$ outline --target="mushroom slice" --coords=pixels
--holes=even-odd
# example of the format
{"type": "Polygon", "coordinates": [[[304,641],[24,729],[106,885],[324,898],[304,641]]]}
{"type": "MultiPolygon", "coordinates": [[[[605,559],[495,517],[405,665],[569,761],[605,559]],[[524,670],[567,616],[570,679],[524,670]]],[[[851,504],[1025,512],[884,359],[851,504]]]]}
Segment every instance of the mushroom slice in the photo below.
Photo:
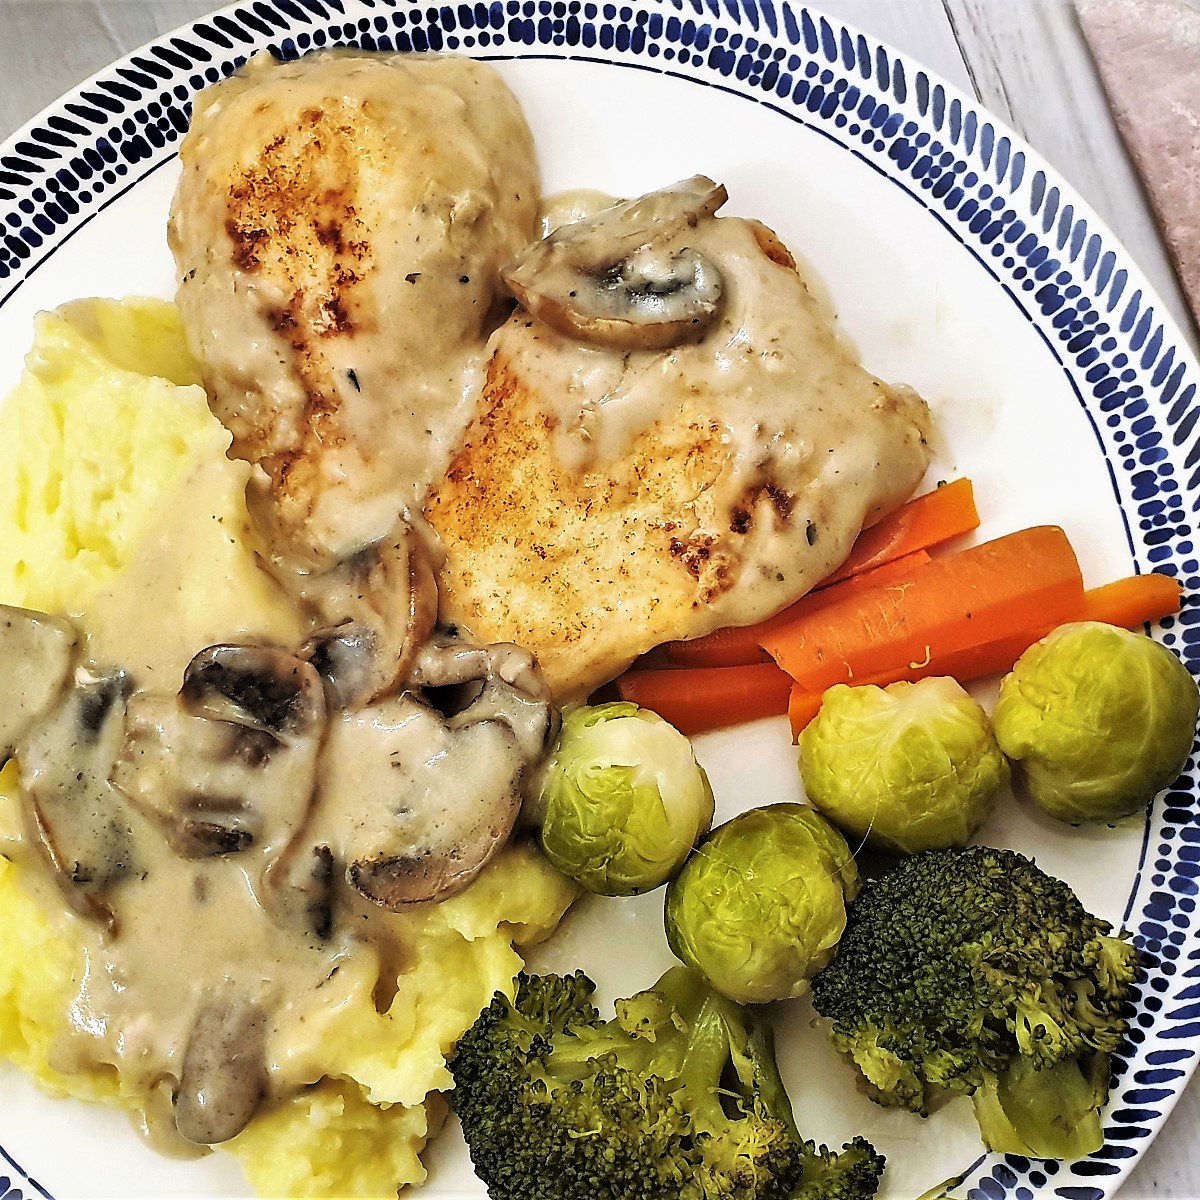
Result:
{"type": "MultiPolygon", "coordinates": [[[[346,866],[346,877],[351,886],[374,903],[393,911],[409,904],[447,898],[466,887],[508,838],[520,809],[527,772],[543,752],[557,713],[545,697],[503,679],[501,666],[520,679],[516,648],[503,647],[476,655],[477,696],[471,703],[447,717],[414,691],[393,695],[333,723],[321,763],[320,802],[315,831],[346,866]]],[[[435,677],[447,684],[464,685],[472,681],[464,671],[469,648],[459,647],[447,657],[448,669],[435,677]]],[[[537,684],[541,677],[525,662],[537,684]]]]}
{"type": "Polygon", "coordinates": [[[322,765],[322,801],[339,811],[341,858],[349,863],[345,877],[356,890],[379,906],[394,910],[412,903],[445,898],[463,889],[506,840],[519,812],[525,761],[512,730],[499,721],[480,722],[453,729],[442,716],[410,694],[387,699],[335,724],[322,765]]]}
{"type": "Polygon", "coordinates": [[[208,997],[202,1002],[192,1026],[184,1052],[180,1081],[174,1100],[176,1130],[188,1141],[204,1146],[226,1142],[243,1130],[253,1116],[269,1087],[265,1057],[268,1031],[266,1015],[262,1008],[233,994],[208,997]]]}
{"type": "Polygon", "coordinates": [[[298,931],[320,943],[326,942],[334,935],[340,897],[338,865],[332,847],[324,844],[314,844],[307,827],[302,827],[283,852],[271,862],[264,874],[263,900],[277,925],[298,931]]]}
{"type": "Polygon", "coordinates": [[[134,835],[124,797],[109,781],[124,735],[129,678],[122,672],[101,675],[80,667],[73,684],[18,749],[22,770],[22,788],[33,835],[70,907],[82,915],[114,927],[115,917],[106,897],[111,889],[136,871],[134,835]]]}
{"type": "Polygon", "coordinates": [[[313,848],[307,864],[307,874],[292,880],[297,892],[304,900],[305,927],[320,941],[327,941],[333,935],[334,919],[336,865],[331,848],[323,845],[313,848]]]}
{"type": "Polygon", "coordinates": [[[183,808],[174,827],[173,847],[181,857],[195,859],[236,854],[248,849],[260,839],[263,820],[260,812],[237,801],[200,795],[192,798],[183,808]]]}
{"type": "Polygon", "coordinates": [[[416,687],[431,687],[461,684],[472,680],[483,681],[493,675],[539,699],[550,699],[550,690],[531,653],[514,643],[500,643],[481,645],[466,641],[455,633],[442,631],[424,643],[415,657],[408,683],[416,687]]]}
{"type": "Polygon", "coordinates": [[[269,566],[281,583],[314,611],[324,628],[310,639],[300,653],[316,664],[329,685],[333,701],[342,708],[364,704],[391,690],[407,675],[417,650],[434,629],[438,603],[436,579],[424,543],[405,521],[400,521],[391,535],[362,549],[327,571],[307,572],[293,568],[282,558],[269,566]]]}
{"type": "Polygon", "coordinates": [[[512,293],[533,316],[564,335],[588,343],[623,350],[662,349],[700,339],[716,319],[724,288],[722,273],[709,257],[687,244],[681,235],[714,214],[727,199],[726,188],[701,175],[605,210],[588,219],[559,227],[502,270],[502,278],[512,293]]]}
{"type": "Polygon", "coordinates": [[[279,647],[221,643],[196,653],[186,669],[180,696],[187,711],[196,715],[267,733],[281,739],[306,735],[324,715],[323,689],[318,674],[308,662],[279,647]]]}
{"type": "Polygon", "coordinates": [[[299,654],[310,662],[324,681],[333,707],[346,708],[366,703],[380,686],[382,674],[377,667],[379,640],[374,630],[363,623],[347,620],[339,625],[322,629],[312,634],[300,649],[299,654]]]}
{"type": "Polygon", "coordinates": [[[481,647],[447,635],[427,642],[418,655],[409,681],[412,686],[421,688],[427,701],[446,714],[450,727],[487,720],[499,720],[513,730],[522,754],[532,761],[540,756],[558,730],[558,712],[550,704],[550,690],[531,653],[510,642],[481,647]],[[467,699],[448,708],[440,702],[440,694],[449,688],[467,699]]]}
{"type": "Polygon", "coordinates": [[[184,858],[240,853],[258,847],[269,861],[281,853],[305,818],[314,794],[317,762],[326,721],[323,685],[313,665],[275,647],[220,645],[199,652],[188,667],[179,697],[140,693],[130,703],[125,739],[113,779],[143,811],[158,819],[172,848],[184,858]]]}
{"type": "Polygon", "coordinates": [[[15,752],[17,744],[40,716],[49,710],[67,682],[75,654],[78,633],[68,621],[39,612],[0,604],[0,766],[15,752]]]}

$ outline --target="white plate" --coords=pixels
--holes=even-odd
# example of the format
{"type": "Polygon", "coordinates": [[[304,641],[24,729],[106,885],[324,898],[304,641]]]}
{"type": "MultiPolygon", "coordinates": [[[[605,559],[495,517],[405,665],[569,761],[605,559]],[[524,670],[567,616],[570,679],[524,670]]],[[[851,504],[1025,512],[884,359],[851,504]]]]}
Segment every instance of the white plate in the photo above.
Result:
{"type": "MultiPolygon", "coordinates": [[[[1188,593],[1184,613],[1156,631],[1195,670],[1198,664],[1195,595],[1200,577],[1193,532],[1198,467],[1197,367],[1137,269],[1091,211],[1038,156],[976,106],[902,56],[801,6],[760,0],[500,1],[436,9],[382,0],[266,0],[205,19],[136,53],[70,94],[3,146],[0,170],[0,391],[15,382],[35,311],[86,294],[172,293],[164,226],[187,104],[195,91],[266,45],[290,55],[333,43],[467,52],[494,60],[524,104],[538,142],[546,189],[587,186],[630,195],[700,171],[728,184],[731,210],[765,219],[805,259],[834,300],[844,329],[874,373],[914,385],[930,399],[941,430],[930,480],[964,474],[974,478],[987,537],[1038,522],[1063,525],[1077,548],[1089,584],[1152,568],[1180,576],[1188,593]]],[[[861,1131],[889,1156],[884,1196],[910,1197],[964,1170],[970,1177],[954,1194],[992,1200],[1040,1195],[1095,1200],[1112,1194],[1165,1118],[1189,1075],[1200,1040],[1200,943],[1196,939],[1200,835],[1192,764],[1180,784],[1156,802],[1148,818],[1116,829],[1069,831],[1007,802],[980,839],[1021,849],[1071,882],[1091,909],[1132,931],[1149,965],[1111,1097],[1104,1148],[1083,1162],[1057,1165],[981,1154],[968,1102],[957,1102],[926,1122],[863,1101],[800,1003],[779,1010],[781,1057],[805,1134],[836,1144],[861,1131]]],[[[0,1195],[22,1196],[242,1195],[246,1187],[231,1161],[218,1154],[198,1163],[172,1163],[144,1149],[119,1115],[44,1098],[10,1068],[0,1068],[0,1195]]],[[[670,960],[661,931],[661,896],[581,905],[536,965],[586,968],[610,996],[647,986],[670,960]]],[[[725,817],[744,805],[800,797],[786,725],[776,721],[698,739],[725,817]]],[[[432,1149],[428,1196],[483,1195],[453,1132],[432,1149]]]]}

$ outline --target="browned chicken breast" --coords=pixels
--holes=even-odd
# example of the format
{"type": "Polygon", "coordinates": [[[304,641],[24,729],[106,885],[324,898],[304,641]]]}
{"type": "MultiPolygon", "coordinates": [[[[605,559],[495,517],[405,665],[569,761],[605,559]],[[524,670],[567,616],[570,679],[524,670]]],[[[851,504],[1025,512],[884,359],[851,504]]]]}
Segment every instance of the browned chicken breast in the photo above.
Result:
{"type": "Polygon", "coordinates": [[[909,496],[928,466],[928,408],[912,391],[887,385],[864,370],[842,342],[780,244],[756,222],[712,216],[725,191],[700,178],[563,229],[506,274],[525,305],[496,333],[480,408],[445,476],[430,492],[425,515],[442,538],[441,615],[484,642],[512,640],[533,651],[559,700],[584,696],[654,645],[764,618],[803,594],[843,560],[860,529],[909,496]]]}
{"type": "Polygon", "coordinates": [[[539,195],[532,137],[516,101],[494,70],[468,58],[333,52],[283,64],[259,55],[235,76],[200,94],[182,151],[183,173],[171,215],[170,240],[179,272],[178,302],[216,414],[234,435],[232,454],[262,465],[267,483],[256,507],[275,549],[326,569],[389,533],[406,505],[418,508],[429,480],[443,471],[480,385],[483,346],[495,322],[500,268],[535,238],[539,195]]]}

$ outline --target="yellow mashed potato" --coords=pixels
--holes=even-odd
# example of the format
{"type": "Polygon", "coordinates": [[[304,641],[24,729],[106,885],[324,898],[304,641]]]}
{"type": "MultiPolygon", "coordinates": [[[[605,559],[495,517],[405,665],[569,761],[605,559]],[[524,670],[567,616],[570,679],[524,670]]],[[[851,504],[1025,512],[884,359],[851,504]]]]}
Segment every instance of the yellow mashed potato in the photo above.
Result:
{"type": "MultiPolygon", "coordinates": [[[[188,580],[161,619],[179,623],[181,638],[198,648],[234,631],[286,628],[289,618],[254,564],[243,499],[248,467],[224,458],[230,437],[209,411],[173,305],[156,301],[81,301],[39,318],[24,377],[0,410],[0,602],[75,615],[122,583],[122,572],[169,535],[178,540],[181,518],[188,541],[188,580]]],[[[263,1110],[225,1149],[236,1155],[255,1190],[275,1196],[387,1196],[426,1177],[418,1155],[446,1113],[440,1092],[452,1085],[445,1059],[456,1039],[498,990],[509,992],[522,962],[515,948],[547,937],[575,896],[574,888],[527,845],[513,844],[459,897],[398,915],[410,953],[381,1003],[378,963],[368,955],[341,971],[303,1013],[304,1037],[289,1039],[289,1061],[277,1065],[278,1077],[299,1088],[293,1099],[263,1110]]],[[[18,767],[12,762],[0,775],[0,1051],[49,1091],[138,1111],[143,1099],[112,1069],[65,1073],[55,1067],[55,1045],[65,1028],[84,962],[75,918],[45,906],[3,852],[5,840],[18,837],[18,767]]]]}

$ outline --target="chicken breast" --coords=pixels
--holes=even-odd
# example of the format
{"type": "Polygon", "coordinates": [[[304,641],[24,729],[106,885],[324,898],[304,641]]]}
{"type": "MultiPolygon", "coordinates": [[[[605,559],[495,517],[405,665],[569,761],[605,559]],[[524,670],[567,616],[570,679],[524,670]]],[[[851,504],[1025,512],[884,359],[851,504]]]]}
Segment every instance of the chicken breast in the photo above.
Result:
{"type": "Polygon", "coordinates": [[[494,70],[470,58],[329,51],[286,64],[259,55],[234,76],[200,94],[181,153],[183,170],[168,232],[179,273],[178,303],[216,415],[233,432],[232,454],[263,466],[265,491],[254,506],[274,550],[326,569],[390,533],[405,506],[419,507],[429,480],[443,471],[479,390],[485,340],[498,321],[499,268],[537,236],[538,189],[533,140],[518,104],[494,70]]]}
{"type": "MultiPolygon", "coordinates": [[[[521,309],[495,334],[479,409],[443,480],[433,484],[426,507],[427,519],[440,536],[446,557],[440,573],[441,616],[484,642],[511,640],[533,651],[559,700],[583,697],[662,641],[699,636],[715,628],[761,620],[802,595],[843,560],[861,529],[910,495],[928,466],[928,407],[912,390],[887,385],[859,366],[773,234],[754,222],[712,216],[706,201],[664,238],[625,237],[624,250],[595,254],[596,271],[554,297],[528,301],[546,320],[521,309]],[[698,337],[664,348],[646,348],[643,332],[622,333],[613,321],[615,280],[631,283],[634,307],[680,293],[697,281],[693,323],[706,326],[698,337]],[[562,316],[584,286],[599,288],[591,314],[562,316]],[[701,294],[710,276],[722,283],[719,302],[701,294]]],[[[677,331],[686,324],[687,299],[667,315],[677,331]]],[[[520,272],[519,295],[536,272],[520,272]]]]}

